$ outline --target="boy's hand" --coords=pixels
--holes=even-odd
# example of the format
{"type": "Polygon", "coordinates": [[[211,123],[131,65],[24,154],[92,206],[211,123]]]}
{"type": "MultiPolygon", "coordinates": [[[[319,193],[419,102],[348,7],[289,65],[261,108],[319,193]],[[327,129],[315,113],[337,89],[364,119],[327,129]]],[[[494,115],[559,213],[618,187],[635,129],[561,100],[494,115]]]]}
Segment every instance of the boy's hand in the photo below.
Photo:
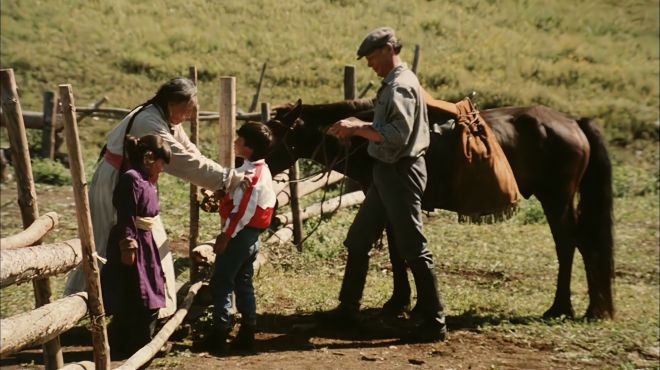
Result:
{"type": "Polygon", "coordinates": [[[225,250],[227,247],[230,240],[229,236],[224,233],[220,233],[217,237],[213,248],[216,255],[217,256],[221,255],[225,250]]]}
{"type": "Polygon", "coordinates": [[[204,198],[200,202],[199,206],[203,211],[213,213],[218,211],[220,207],[220,201],[224,196],[224,192],[219,191],[213,192],[205,189],[201,189],[201,192],[204,198]]]}

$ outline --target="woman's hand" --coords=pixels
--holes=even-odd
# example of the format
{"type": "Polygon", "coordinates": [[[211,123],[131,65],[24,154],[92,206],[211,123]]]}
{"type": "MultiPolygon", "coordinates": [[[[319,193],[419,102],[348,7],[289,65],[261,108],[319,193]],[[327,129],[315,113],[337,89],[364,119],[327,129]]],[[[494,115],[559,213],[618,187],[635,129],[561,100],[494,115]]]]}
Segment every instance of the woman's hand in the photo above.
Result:
{"type": "Polygon", "coordinates": [[[241,188],[243,190],[247,189],[250,185],[252,180],[251,177],[254,172],[248,171],[241,173],[239,173],[234,170],[232,170],[230,174],[231,178],[227,187],[227,193],[232,194],[237,188],[241,188]]]}
{"type": "Polygon", "coordinates": [[[222,254],[226,249],[230,240],[230,237],[223,232],[217,236],[214,246],[214,251],[216,255],[216,257],[222,254]]]}
{"type": "Polygon", "coordinates": [[[119,244],[121,255],[121,261],[123,265],[131,266],[136,263],[138,245],[135,239],[127,238],[120,241],[119,244]]]}

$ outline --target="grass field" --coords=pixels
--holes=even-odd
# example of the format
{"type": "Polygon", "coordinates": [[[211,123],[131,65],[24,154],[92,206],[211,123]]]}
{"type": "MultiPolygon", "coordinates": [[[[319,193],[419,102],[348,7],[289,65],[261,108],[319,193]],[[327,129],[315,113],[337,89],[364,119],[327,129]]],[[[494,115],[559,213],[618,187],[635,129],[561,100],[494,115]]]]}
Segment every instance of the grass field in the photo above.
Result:
{"type": "MultiPolygon", "coordinates": [[[[522,348],[532,348],[581,368],[659,368],[659,181],[659,81],[660,1],[553,1],[501,0],[425,1],[323,0],[188,1],[158,0],[149,2],[113,1],[26,0],[0,2],[0,68],[14,68],[24,110],[41,111],[42,92],[71,82],[78,105],[84,106],[107,94],[110,107],[132,107],[148,99],[165,79],[186,73],[191,64],[199,69],[201,110],[218,110],[218,77],[237,76],[237,106],[245,110],[250,104],[263,62],[268,64],[260,100],[278,104],[301,98],[308,103],[339,101],[343,96],[343,66],[357,65],[358,91],[378,79],[354,53],[367,31],[381,25],[393,25],[404,44],[403,59],[411,64],[415,44],[422,48],[418,74],[423,85],[437,97],[455,101],[475,90],[481,108],[508,105],[543,104],[579,116],[593,117],[609,139],[614,172],[617,320],[601,322],[574,320],[543,321],[539,316],[549,307],[554,291],[557,267],[553,241],[537,200],[525,201],[516,217],[500,225],[460,225],[453,214],[439,210],[427,217],[425,226],[438,266],[440,285],[448,305],[450,331],[460,338],[460,333],[471,332],[522,348]]],[[[260,314],[296,315],[334,306],[346,255],[340,244],[356,210],[350,208],[323,222],[299,254],[287,246],[268,246],[270,261],[256,278],[260,314]]],[[[68,170],[50,162],[33,162],[41,212],[58,211],[61,223],[45,242],[76,237],[75,211],[69,185],[51,185],[44,182],[67,183],[68,170]]],[[[161,179],[163,215],[170,239],[180,243],[187,240],[188,184],[166,175],[161,179]]],[[[364,298],[366,309],[381,306],[391,290],[391,278],[385,249],[375,250],[364,298]]],[[[87,176],[91,178],[95,158],[113,121],[88,119],[79,125],[87,176]]],[[[3,238],[20,230],[15,184],[1,184],[0,233],[3,238]]],[[[1,290],[0,317],[5,318],[30,308],[33,300],[30,283],[1,290]]],[[[577,254],[573,271],[573,302],[578,315],[588,306],[583,262],[577,254]]],[[[202,151],[215,158],[217,129],[210,124],[201,127],[202,151]]],[[[217,231],[216,215],[201,214],[201,240],[211,239],[217,231]]],[[[153,365],[175,368],[189,360],[184,348],[177,353],[153,365]]],[[[40,132],[29,132],[31,146],[38,148],[40,132]]],[[[478,368],[505,368],[485,358],[478,368]]],[[[62,292],[62,278],[53,279],[53,291],[62,292]]],[[[8,147],[5,129],[1,129],[0,146],[8,147]]],[[[319,221],[315,218],[304,225],[309,233],[319,221]]]]}

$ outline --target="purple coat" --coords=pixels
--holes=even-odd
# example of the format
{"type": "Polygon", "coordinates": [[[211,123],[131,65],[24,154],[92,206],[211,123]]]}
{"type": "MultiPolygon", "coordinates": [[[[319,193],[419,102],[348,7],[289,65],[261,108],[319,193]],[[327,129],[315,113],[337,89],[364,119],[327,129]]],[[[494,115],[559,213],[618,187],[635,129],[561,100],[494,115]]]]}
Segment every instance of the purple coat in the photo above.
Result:
{"type": "Polygon", "coordinates": [[[144,230],[136,228],[136,217],[153,217],[159,215],[159,202],[155,184],[149,182],[147,175],[139,170],[131,169],[121,175],[113,192],[113,204],[117,211],[117,223],[113,226],[108,240],[107,257],[108,261],[102,271],[101,278],[102,288],[106,311],[111,314],[120,310],[122,304],[141,304],[146,308],[151,310],[165,307],[165,279],[157,246],[150,230],[144,230]],[[119,242],[126,238],[132,238],[136,240],[138,245],[136,263],[132,266],[123,265],[121,261],[121,253],[119,249],[119,242]]]}

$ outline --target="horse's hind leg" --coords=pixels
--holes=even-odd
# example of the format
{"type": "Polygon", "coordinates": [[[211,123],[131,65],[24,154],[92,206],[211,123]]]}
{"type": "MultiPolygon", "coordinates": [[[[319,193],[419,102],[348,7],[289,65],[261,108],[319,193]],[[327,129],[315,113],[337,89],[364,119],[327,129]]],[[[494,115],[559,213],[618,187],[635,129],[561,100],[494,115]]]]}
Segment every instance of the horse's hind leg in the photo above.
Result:
{"type": "Polygon", "coordinates": [[[559,265],[556,290],[554,300],[552,306],[544,313],[543,318],[566,316],[571,317],[575,316],[571,301],[571,289],[570,291],[572,266],[576,247],[574,234],[576,229],[576,222],[575,211],[572,200],[574,195],[557,197],[556,196],[537,196],[541,202],[549,224],[554,241],[559,265]]]}

